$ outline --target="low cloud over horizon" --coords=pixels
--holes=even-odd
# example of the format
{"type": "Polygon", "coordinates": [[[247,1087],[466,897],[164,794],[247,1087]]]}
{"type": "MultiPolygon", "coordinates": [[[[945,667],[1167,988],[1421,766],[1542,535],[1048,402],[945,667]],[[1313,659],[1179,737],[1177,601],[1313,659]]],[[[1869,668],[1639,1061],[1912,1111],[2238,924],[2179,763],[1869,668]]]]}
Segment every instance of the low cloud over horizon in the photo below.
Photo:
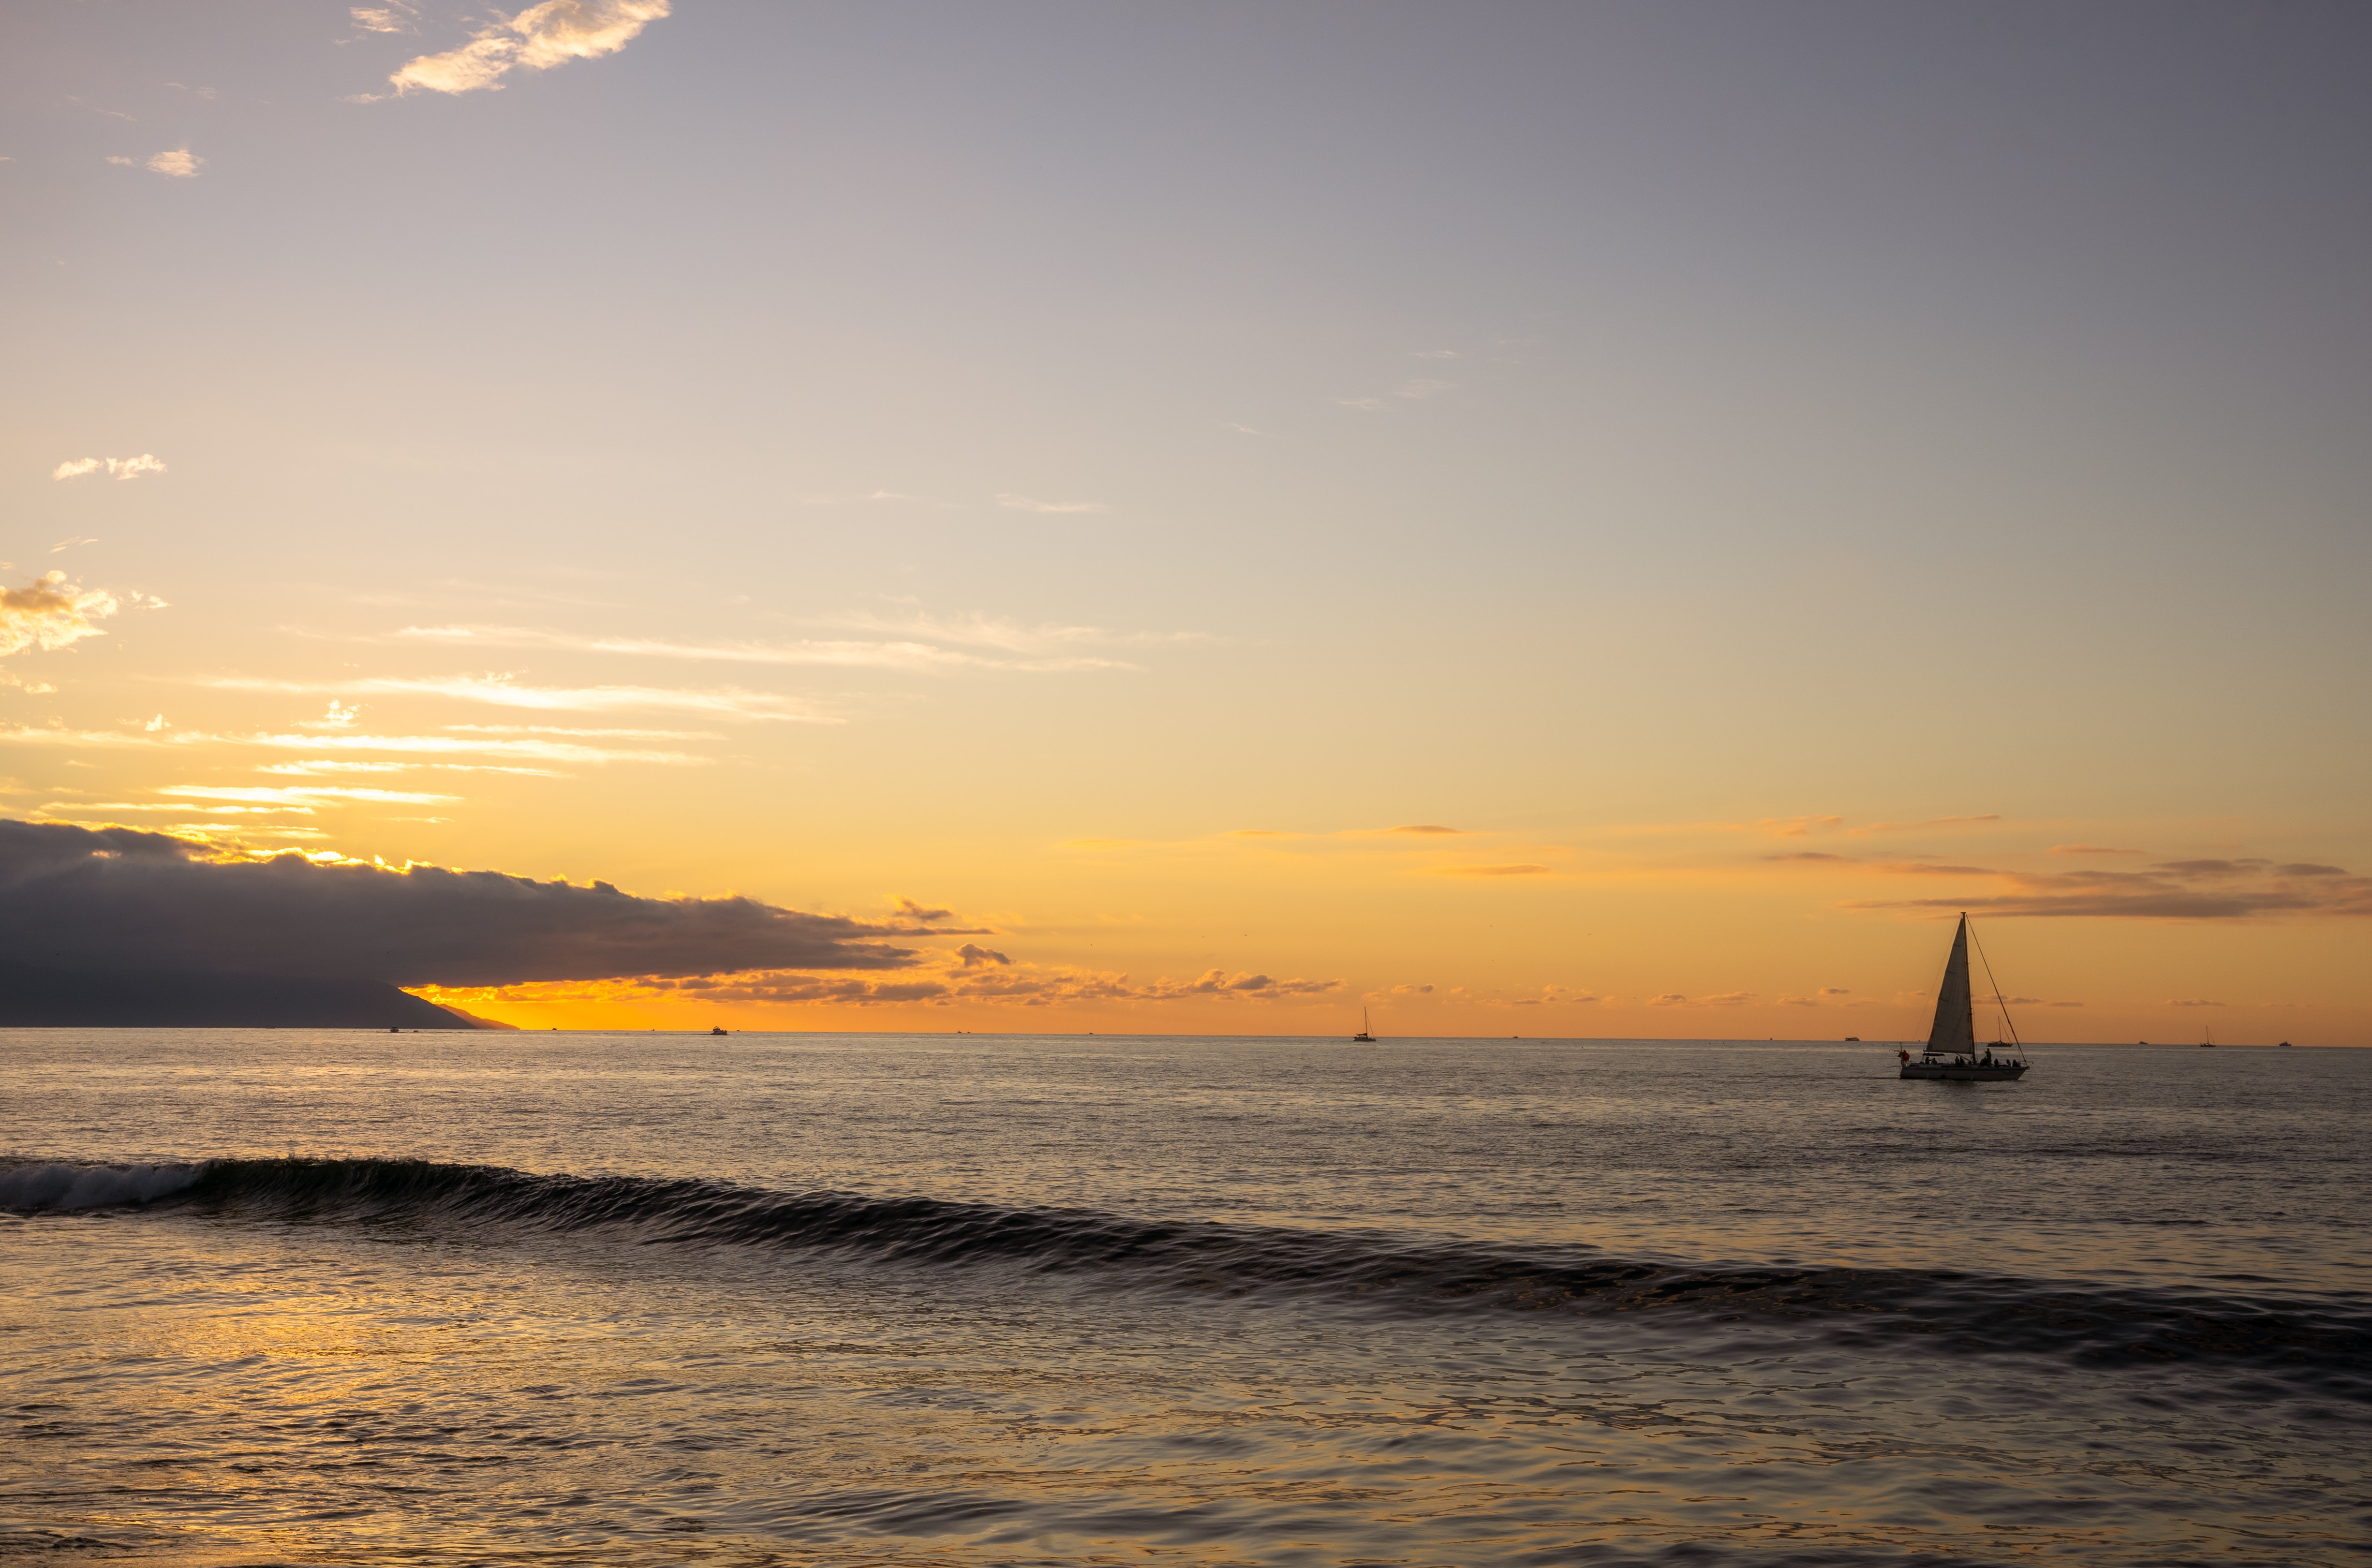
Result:
{"type": "Polygon", "coordinates": [[[1032,1008],[1083,1004],[1165,1004],[1203,999],[1227,1003],[1275,1003],[1338,993],[1347,989],[1343,979],[1278,979],[1264,973],[1210,970],[1189,981],[1162,976],[1143,981],[1127,973],[1017,962],[1004,954],[969,945],[939,958],[935,968],[886,980],[827,977],[810,973],[769,971],[683,977],[622,977],[588,985],[531,984],[492,987],[437,987],[428,990],[431,1000],[471,1009],[506,1005],[614,1004],[666,1000],[731,1004],[878,1006],[912,1004],[1002,1005],[1032,1008]]]}
{"type": "Polygon", "coordinates": [[[261,858],[152,831],[0,820],[0,938],[15,963],[36,968],[177,970],[284,977],[371,979],[401,985],[482,986],[635,976],[684,978],[759,970],[904,970],[921,963],[921,952],[876,938],[930,933],[779,908],[749,898],[638,898],[598,880],[589,886],[433,866],[316,862],[293,853],[261,858]]]}
{"type": "MultiPolygon", "coordinates": [[[[2210,920],[2308,914],[2363,917],[2372,914],[2372,878],[2334,865],[2250,857],[2164,860],[2136,870],[2087,869],[2050,872],[1918,861],[1869,860],[1821,852],[1798,852],[1763,856],[1766,862],[1839,871],[1959,881],[1999,889],[1926,898],[1850,900],[1837,906],[1849,911],[1982,912],[1994,916],[2210,920]]],[[[2085,853],[2122,854],[2134,852],[2083,849],[2085,853]]]]}

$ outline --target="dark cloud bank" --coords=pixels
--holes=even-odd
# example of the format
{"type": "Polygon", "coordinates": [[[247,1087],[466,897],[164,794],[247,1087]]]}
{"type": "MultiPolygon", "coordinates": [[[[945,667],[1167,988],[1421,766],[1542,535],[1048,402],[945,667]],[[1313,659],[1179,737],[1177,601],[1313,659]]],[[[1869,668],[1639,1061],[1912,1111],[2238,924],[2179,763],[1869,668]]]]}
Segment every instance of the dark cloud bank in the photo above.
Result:
{"type": "Polygon", "coordinates": [[[0,820],[0,1023],[169,1023],[170,981],[182,978],[193,1021],[229,1022],[223,1011],[258,1013],[249,1023],[340,1021],[418,1028],[426,1016],[389,1000],[392,985],[468,986],[649,975],[684,977],[761,970],[895,970],[916,964],[917,952],[876,939],[915,927],[888,927],[777,908],[747,898],[657,899],[631,896],[601,882],[584,887],[485,872],[314,864],[293,853],[261,861],[222,856],[202,845],[154,832],[0,820]],[[238,998],[199,1008],[196,993],[227,984],[226,976],[287,981],[280,988],[247,986],[238,998]],[[286,996],[310,995],[302,1017],[266,1017],[262,997],[274,990],[286,996]],[[355,1011],[364,994],[379,995],[383,1007],[355,1011]],[[70,994],[79,984],[88,1005],[78,1007],[70,994]],[[131,992],[148,999],[126,1011],[131,992]]]}

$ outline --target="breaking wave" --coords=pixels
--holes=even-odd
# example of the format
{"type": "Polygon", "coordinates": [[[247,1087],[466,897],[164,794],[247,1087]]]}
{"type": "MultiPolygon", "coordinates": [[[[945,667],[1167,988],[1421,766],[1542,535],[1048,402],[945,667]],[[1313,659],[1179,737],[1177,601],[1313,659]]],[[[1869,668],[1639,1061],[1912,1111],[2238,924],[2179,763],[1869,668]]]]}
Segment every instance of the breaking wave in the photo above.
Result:
{"type": "Polygon", "coordinates": [[[2372,1305],[2350,1297],[2305,1299],[2134,1288],[1915,1270],[1692,1264],[1610,1257],[1587,1249],[1402,1237],[1378,1231],[1328,1232],[831,1191],[773,1192],[707,1180],[541,1176],[499,1167],[403,1160],[285,1158],[115,1167],[27,1163],[0,1169],[0,1207],[31,1211],[159,1202],[238,1216],[331,1224],[432,1225],[442,1236],[466,1229],[600,1233],[638,1244],[826,1250],[915,1267],[1002,1269],[1107,1284],[1237,1295],[1329,1295],[1404,1313],[1500,1309],[1711,1317],[1729,1322],[1794,1318],[1846,1342],[1910,1341],[1938,1351],[2059,1354],[2094,1363],[2209,1362],[2308,1376],[2325,1395],[2372,1400],[2372,1305]]]}
{"type": "Polygon", "coordinates": [[[128,1203],[145,1203],[191,1187],[206,1170],[203,1163],[171,1163],[118,1166],[53,1163],[28,1163],[0,1168],[0,1210],[73,1210],[128,1203]]]}

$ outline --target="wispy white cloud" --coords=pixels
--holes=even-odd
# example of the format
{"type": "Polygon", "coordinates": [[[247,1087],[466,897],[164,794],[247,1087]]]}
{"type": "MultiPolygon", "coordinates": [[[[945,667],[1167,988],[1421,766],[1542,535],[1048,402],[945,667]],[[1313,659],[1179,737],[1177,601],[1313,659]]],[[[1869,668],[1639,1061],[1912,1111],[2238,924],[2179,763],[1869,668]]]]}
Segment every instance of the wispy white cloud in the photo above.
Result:
{"type": "Polygon", "coordinates": [[[558,770],[504,764],[437,762],[392,762],[334,759],[262,765],[256,771],[278,776],[310,776],[401,772],[431,770],[440,772],[480,772],[543,777],[568,777],[558,770]]]}
{"type": "Polygon", "coordinates": [[[164,803],[110,802],[52,802],[41,807],[42,814],[63,818],[128,812],[140,813],[194,813],[227,816],[260,816],[313,815],[312,807],[300,805],[231,805],[196,806],[184,801],[164,803]]]}
{"type": "Polygon", "coordinates": [[[134,733],[67,729],[63,726],[0,726],[0,741],[17,745],[84,749],[115,747],[147,747],[165,744],[159,738],[134,733]]]}
{"type": "Polygon", "coordinates": [[[541,687],[522,684],[505,675],[405,678],[388,677],[329,682],[310,682],[229,677],[203,679],[197,683],[215,689],[343,696],[378,695],[429,696],[517,708],[592,712],[645,709],[673,709],[746,720],[822,723],[842,721],[801,709],[785,697],[732,688],[699,690],[610,685],[579,688],[541,687]]]}
{"type": "MultiPolygon", "coordinates": [[[[1424,401],[1455,389],[1457,384],[1436,379],[1420,377],[1405,380],[1392,390],[1390,397],[1411,401],[1424,401]]],[[[1374,395],[1333,399],[1338,405],[1362,412],[1380,412],[1391,406],[1385,397],[1374,395]]]]}
{"type": "Polygon", "coordinates": [[[1238,423],[1221,421],[1220,428],[1246,436],[1259,436],[1265,434],[1260,430],[1238,423]]]}
{"type": "Polygon", "coordinates": [[[657,738],[663,739],[714,739],[721,738],[714,732],[691,732],[638,728],[576,727],[536,726],[453,724],[442,726],[446,730],[463,733],[500,735],[552,735],[581,738],[657,738]]]}
{"type": "MultiPolygon", "coordinates": [[[[939,674],[967,668],[1040,672],[1074,669],[1134,668],[1115,659],[1081,655],[1021,660],[987,657],[913,641],[882,642],[807,640],[787,644],[681,644],[655,639],[587,636],[532,628],[455,625],[406,627],[397,636],[452,645],[558,648],[571,651],[693,661],[732,662],[766,665],[883,668],[939,674]]],[[[969,639],[1005,648],[1014,645],[978,635],[969,639]]]]}
{"type": "Polygon", "coordinates": [[[195,178],[205,160],[191,152],[186,145],[180,148],[159,151],[146,160],[145,167],[154,172],[178,178],[195,178]]]}
{"type": "MultiPolygon", "coordinates": [[[[545,0],[482,29],[468,44],[443,53],[420,56],[405,64],[389,77],[399,93],[424,90],[451,94],[500,89],[505,75],[514,70],[544,70],[572,60],[598,58],[622,50],[649,22],[670,16],[669,0],[545,0]]],[[[368,26],[359,10],[353,13],[358,24],[368,26]]]]}
{"type": "Polygon", "coordinates": [[[1110,510],[1105,504],[1098,502],[1049,502],[1015,493],[1001,493],[994,497],[997,505],[1003,508],[1041,514],[1101,514],[1110,510]]]}
{"type": "MultiPolygon", "coordinates": [[[[226,745],[290,750],[389,754],[496,756],[564,763],[648,762],[684,765],[704,763],[708,760],[683,752],[601,748],[529,737],[484,738],[448,735],[315,735],[275,733],[192,733],[172,737],[174,745],[226,745]]],[[[105,743],[109,732],[84,732],[86,739],[105,743]]],[[[17,738],[58,732],[33,731],[10,734],[5,738],[17,738]]],[[[140,744],[144,737],[114,737],[116,743],[140,744]]]]}
{"type": "Polygon", "coordinates": [[[46,651],[67,646],[83,638],[106,634],[94,621],[115,614],[121,607],[119,600],[106,590],[82,587],[69,581],[62,572],[52,571],[20,588],[0,588],[0,656],[11,655],[35,645],[46,651]]]}
{"type": "Polygon", "coordinates": [[[88,458],[62,462],[52,470],[52,476],[54,481],[64,481],[93,474],[104,469],[110,475],[121,481],[134,480],[144,474],[167,472],[168,465],[153,454],[145,453],[129,459],[88,458]]]}
{"type": "Polygon", "coordinates": [[[390,735],[181,731],[167,735],[122,730],[78,730],[59,726],[0,726],[0,743],[77,749],[235,747],[296,751],[388,755],[494,757],[564,764],[625,762],[704,765],[710,759],[680,751],[604,748],[528,734],[476,735],[390,735]]]}
{"type": "Polygon", "coordinates": [[[415,32],[414,21],[419,14],[416,8],[399,0],[392,0],[391,4],[382,6],[355,6],[349,10],[354,25],[365,31],[381,34],[403,34],[415,32]]]}
{"type": "Polygon", "coordinates": [[[1087,645],[1184,643],[1210,640],[1203,633],[1120,632],[1101,627],[1052,623],[1029,623],[982,614],[943,616],[919,610],[893,616],[871,611],[855,611],[829,618],[823,623],[844,628],[924,638],[936,642],[996,648],[1020,654],[1046,654],[1064,648],[1087,645]]]}
{"type": "Polygon", "coordinates": [[[811,505],[824,505],[857,503],[913,502],[921,498],[910,494],[880,489],[865,494],[849,495],[813,495],[801,497],[801,504],[811,505]]]}
{"type": "Polygon", "coordinates": [[[425,805],[449,803],[460,797],[447,794],[390,791],[365,787],[339,786],[233,786],[172,785],[159,787],[154,792],[165,796],[242,803],[251,805],[308,806],[325,800],[346,800],[381,804],[425,805]]]}

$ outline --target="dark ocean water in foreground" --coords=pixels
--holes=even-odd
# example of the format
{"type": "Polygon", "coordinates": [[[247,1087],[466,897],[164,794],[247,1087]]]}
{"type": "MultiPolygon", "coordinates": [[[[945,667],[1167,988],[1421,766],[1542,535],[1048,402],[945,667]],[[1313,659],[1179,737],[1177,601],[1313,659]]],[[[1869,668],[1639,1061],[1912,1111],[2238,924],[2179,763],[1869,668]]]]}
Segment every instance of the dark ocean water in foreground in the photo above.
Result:
{"type": "Polygon", "coordinates": [[[1902,1084],[1879,1046],[976,1037],[473,1035],[0,1030],[0,1559],[142,1557],[190,1562],[1520,1564],[2341,1563],[2372,1559],[2371,1051],[2052,1048],[2020,1085],[1902,1084]]]}

